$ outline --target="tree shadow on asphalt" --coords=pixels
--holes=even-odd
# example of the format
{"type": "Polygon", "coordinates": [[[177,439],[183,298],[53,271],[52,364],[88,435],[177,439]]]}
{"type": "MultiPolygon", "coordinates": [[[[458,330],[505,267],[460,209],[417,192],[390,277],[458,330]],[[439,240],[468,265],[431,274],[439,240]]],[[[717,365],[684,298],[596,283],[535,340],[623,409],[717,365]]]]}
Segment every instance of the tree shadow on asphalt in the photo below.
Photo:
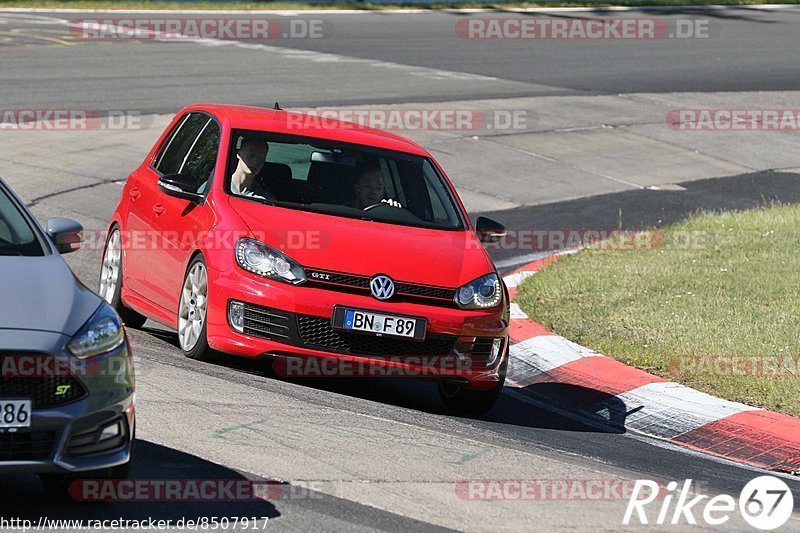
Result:
{"type": "MultiPolygon", "coordinates": [[[[572,420],[588,431],[594,431],[606,433],[625,433],[625,421],[630,412],[625,404],[618,397],[599,390],[571,384],[550,382],[531,385],[520,389],[511,389],[511,394],[520,397],[533,408],[538,406],[551,412],[556,416],[572,420]]],[[[499,419],[505,423],[514,423],[513,419],[509,421],[499,419]]],[[[516,412],[513,416],[520,416],[516,412]]]]}
{"type": "MultiPolygon", "coordinates": [[[[52,500],[47,494],[36,476],[31,474],[0,475],[0,517],[32,520],[35,525],[41,516],[49,519],[136,520],[172,520],[173,526],[179,519],[196,520],[227,517],[232,520],[239,517],[277,518],[280,514],[272,503],[261,499],[209,501],[147,501],[127,502],[121,501],[97,503],[52,500]]],[[[251,479],[236,471],[177,450],[139,439],[135,443],[135,457],[130,479],[149,480],[170,480],[207,479],[231,481],[251,479]]]]}
{"type": "MultiPolygon", "coordinates": [[[[533,428],[582,432],[625,433],[626,405],[615,396],[597,390],[575,385],[555,383],[542,383],[520,388],[506,387],[494,408],[488,413],[476,418],[488,422],[533,428]]],[[[219,363],[234,370],[262,376],[320,390],[437,415],[452,416],[439,399],[435,383],[428,381],[390,377],[376,378],[321,378],[285,379],[276,375],[272,372],[268,361],[229,357],[219,363]]]]}
{"type": "Polygon", "coordinates": [[[180,346],[177,333],[167,329],[163,326],[152,321],[146,322],[144,327],[137,328],[138,330],[147,334],[155,338],[167,343],[180,350],[180,346]]]}
{"type": "Polygon", "coordinates": [[[487,247],[494,261],[507,261],[527,254],[553,251],[545,244],[537,247],[535,238],[526,248],[522,233],[516,241],[512,232],[590,230],[621,230],[632,231],[664,227],[681,221],[701,211],[749,210],[773,204],[800,204],[800,174],[786,172],[766,171],[721,178],[713,178],[679,183],[684,190],[659,190],[637,189],[560,202],[522,207],[500,211],[470,214],[472,221],[482,214],[508,226],[511,239],[487,247]]]}
{"type": "MultiPolygon", "coordinates": [[[[624,433],[626,406],[616,397],[597,390],[575,385],[555,383],[540,383],[521,388],[506,387],[497,404],[490,412],[477,418],[485,421],[533,428],[585,432],[624,433]]],[[[440,401],[435,382],[426,380],[393,377],[307,378],[286,378],[276,374],[272,369],[272,360],[267,358],[255,359],[223,355],[214,365],[234,371],[249,374],[370,401],[445,416],[453,416],[440,401]]],[[[141,328],[142,331],[177,348],[178,342],[176,333],[158,328],[141,328]]]]}

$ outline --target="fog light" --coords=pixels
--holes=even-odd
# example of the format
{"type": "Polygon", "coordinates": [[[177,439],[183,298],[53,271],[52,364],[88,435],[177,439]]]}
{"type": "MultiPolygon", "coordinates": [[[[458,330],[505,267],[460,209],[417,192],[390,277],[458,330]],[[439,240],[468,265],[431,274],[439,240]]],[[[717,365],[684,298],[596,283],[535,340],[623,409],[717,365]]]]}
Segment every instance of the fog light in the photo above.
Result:
{"type": "Polygon", "coordinates": [[[453,349],[453,353],[461,362],[471,362],[471,356],[476,338],[474,337],[459,337],[453,349]]]}
{"type": "Polygon", "coordinates": [[[244,323],[244,305],[242,302],[234,301],[229,302],[228,316],[231,327],[238,332],[243,333],[244,323]]]}
{"type": "Polygon", "coordinates": [[[503,343],[503,338],[494,338],[492,345],[489,361],[487,361],[487,367],[493,366],[498,360],[501,354],[503,343]]]}
{"type": "Polygon", "coordinates": [[[108,426],[103,429],[100,436],[99,441],[103,441],[121,435],[121,428],[119,422],[117,422],[108,426]]]}

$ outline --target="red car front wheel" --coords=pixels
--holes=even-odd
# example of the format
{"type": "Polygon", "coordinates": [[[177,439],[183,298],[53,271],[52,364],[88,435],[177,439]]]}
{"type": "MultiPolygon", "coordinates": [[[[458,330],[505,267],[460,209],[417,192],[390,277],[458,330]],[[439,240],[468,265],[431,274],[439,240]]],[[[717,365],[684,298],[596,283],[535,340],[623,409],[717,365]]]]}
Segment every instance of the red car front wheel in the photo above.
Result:
{"type": "Polygon", "coordinates": [[[196,360],[209,362],[217,359],[219,354],[209,347],[207,339],[208,283],[208,273],[205,262],[202,256],[198,255],[191,263],[185,276],[179,303],[178,316],[178,337],[180,347],[186,357],[196,360]]]}

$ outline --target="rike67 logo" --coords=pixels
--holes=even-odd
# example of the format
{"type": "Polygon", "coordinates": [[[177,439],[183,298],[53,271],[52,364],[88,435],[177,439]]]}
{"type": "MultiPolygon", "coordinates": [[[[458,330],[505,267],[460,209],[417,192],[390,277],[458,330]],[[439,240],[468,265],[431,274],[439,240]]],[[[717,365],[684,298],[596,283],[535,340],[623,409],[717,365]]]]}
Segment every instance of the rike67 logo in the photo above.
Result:
{"type": "Polygon", "coordinates": [[[748,482],[742,490],[737,501],[733,496],[723,494],[712,497],[698,494],[692,490],[692,480],[688,478],[680,489],[678,483],[673,481],[664,486],[650,480],[636,480],[623,520],[624,525],[636,524],[675,525],[698,524],[698,517],[706,524],[713,526],[720,526],[728,522],[738,512],[749,525],[760,530],[773,530],[785,524],[792,514],[794,505],[793,496],[787,484],[781,479],[771,476],[760,476],[748,482]]]}

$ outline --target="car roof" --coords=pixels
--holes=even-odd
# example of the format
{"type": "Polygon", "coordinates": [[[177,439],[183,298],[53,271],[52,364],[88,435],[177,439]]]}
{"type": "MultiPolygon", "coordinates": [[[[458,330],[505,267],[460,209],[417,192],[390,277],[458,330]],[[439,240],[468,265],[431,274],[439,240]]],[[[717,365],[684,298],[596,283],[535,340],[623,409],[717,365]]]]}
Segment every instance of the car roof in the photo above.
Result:
{"type": "Polygon", "coordinates": [[[205,111],[213,115],[232,129],[239,129],[269,132],[317,138],[369,146],[429,157],[429,153],[416,143],[399,135],[376,129],[363,126],[348,122],[306,113],[246,106],[218,104],[196,104],[182,109],[181,114],[191,111],[205,111]],[[296,120],[286,120],[289,112],[293,113],[296,120]]]}

